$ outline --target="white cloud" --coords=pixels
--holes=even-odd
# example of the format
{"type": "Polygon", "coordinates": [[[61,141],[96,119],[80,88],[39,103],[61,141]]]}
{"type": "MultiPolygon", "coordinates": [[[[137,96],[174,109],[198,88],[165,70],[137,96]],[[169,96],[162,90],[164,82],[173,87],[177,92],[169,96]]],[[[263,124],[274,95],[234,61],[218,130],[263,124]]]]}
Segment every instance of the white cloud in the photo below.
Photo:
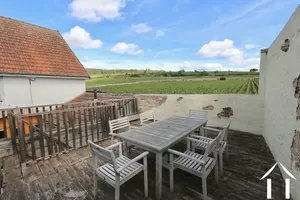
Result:
{"type": "Polygon", "coordinates": [[[69,5],[69,6],[71,10],[71,15],[79,19],[84,20],[96,22],[102,21],[100,20],[104,19],[115,19],[121,17],[122,13],[119,11],[124,8],[125,8],[126,4],[125,5],[125,0],[73,0],[69,5]]]}
{"type": "Polygon", "coordinates": [[[139,24],[134,24],[131,26],[132,30],[133,30],[137,33],[139,34],[151,31],[153,29],[146,24],[148,23],[141,23],[139,24]]]}
{"type": "Polygon", "coordinates": [[[239,65],[242,64],[244,57],[244,52],[241,50],[235,47],[234,47],[233,43],[234,43],[232,40],[226,39],[223,41],[210,41],[209,43],[202,46],[197,53],[199,55],[205,57],[219,57],[228,59],[231,63],[235,65],[239,65]]]}
{"type": "Polygon", "coordinates": [[[156,31],[156,37],[160,37],[164,35],[165,35],[166,30],[162,29],[160,29],[156,31]]]}
{"type": "Polygon", "coordinates": [[[252,44],[246,44],[245,47],[245,49],[249,50],[260,47],[260,45],[252,44]]]}
{"type": "Polygon", "coordinates": [[[70,32],[63,33],[62,35],[68,44],[71,46],[85,48],[99,48],[102,46],[103,42],[100,40],[93,40],[91,37],[90,33],[88,32],[84,29],[78,26],[74,26],[70,31],[70,32]]]}
{"type": "Polygon", "coordinates": [[[203,71],[210,71],[221,70],[223,69],[223,65],[220,63],[192,63],[188,61],[184,61],[183,63],[179,64],[179,68],[182,69],[184,69],[186,71],[192,71],[196,70],[203,71]]]}
{"type": "Polygon", "coordinates": [[[219,54],[228,49],[233,47],[233,41],[228,39],[223,40],[225,41],[210,41],[209,43],[202,46],[197,53],[198,54],[205,57],[213,57],[221,55],[219,54]]]}
{"type": "Polygon", "coordinates": [[[125,59],[116,61],[117,60],[104,60],[93,60],[81,61],[84,67],[89,68],[113,69],[146,69],[159,70],[174,71],[178,71],[183,69],[186,71],[196,71],[194,70],[203,71],[248,71],[253,68],[259,68],[258,65],[248,65],[239,67],[227,66],[217,62],[205,63],[200,62],[196,61],[191,61],[193,62],[187,61],[178,62],[166,61],[164,62],[159,60],[155,61],[155,60],[142,61],[136,60],[129,60],[125,59]]]}
{"type": "Polygon", "coordinates": [[[243,64],[248,65],[256,65],[260,63],[260,58],[247,58],[249,59],[245,59],[243,62],[243,64]]]}
{"type": "Polygon", "coordinates": [[[129,44],[122,42],[120,42],[118,43],[111,48],[111,52],[118,53],[118,54],[122,54],[126,53],[132,55],[138,55],[143,53],[143,50],[140,49],[138,45],[134,44],[129,44]]]}

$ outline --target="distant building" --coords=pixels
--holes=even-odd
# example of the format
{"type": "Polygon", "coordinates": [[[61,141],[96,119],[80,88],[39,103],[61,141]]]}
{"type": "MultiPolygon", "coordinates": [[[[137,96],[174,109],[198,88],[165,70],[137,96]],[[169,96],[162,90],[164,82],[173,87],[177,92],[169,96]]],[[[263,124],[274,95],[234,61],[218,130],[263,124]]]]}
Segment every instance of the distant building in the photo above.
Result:
{"type": "Polygon", "coordinates": [[[0,108],[49,104],[64,103],[84,93],[85,91],[85,80],[89,79],[89,75],[63,38],[58,31],[45,28],[35,25],[23,22],[0,16],[0,108]]]}

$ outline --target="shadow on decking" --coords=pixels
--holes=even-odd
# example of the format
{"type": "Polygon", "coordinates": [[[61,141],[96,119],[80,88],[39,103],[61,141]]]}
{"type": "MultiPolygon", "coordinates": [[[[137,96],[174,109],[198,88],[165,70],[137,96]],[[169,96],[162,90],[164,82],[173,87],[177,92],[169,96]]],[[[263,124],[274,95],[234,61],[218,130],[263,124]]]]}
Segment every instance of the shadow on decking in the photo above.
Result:
{"type": "MultiPolygon", "coordinates": [[[[3,167],[2,172],[3,176],[4,192],[0,197],[2,200],[14,199],[92,199],[93,187],[91,161],[89,149],[85,147],[44,161],[40,161],[35,164],[31,164],[22,172],[18,164],[18,160],[13,156],[2,159],[3,167]]],[[[229,131],[229,162],[224,169],[224,175],[220,180],[218,186],[214,181],[213,173],[208,176],[208,193],[211,198],[217,200],[222,199],[233,200],[237,199],[250,200],[266,199],[266,180],[260,182],[260,178],[275,162],[262,136],[253,135],[236,131],[229,131]]],[[[168,172],[165,168],[163,171],[163,200],[182,200],[201,199],[201,179],[179,170],[175,171],[175,186],[173,194],[170,192],[168,186],[168,172]]],[[[143,184],[143,173],[140,174],[126,183],[121,188],[121,199],[126,200],[137,200],[144,199],[143,184]]],[[[281,176],[279,168],[276,168],[271,175],[273,186],[273,195],[274,199],[284,199],[284,182],[281,176]]],[[[148,157],[149,181],[149,199],[155,199],[155,158],[153,155],[148,157]]],[[[98,194],[98,199],[114,200],[114,189],[100,180],[98,194]]],[[[110,144],[110,141],[105,141],[100,144],[105,147],[110,144]]],[[[184,144],[180,144],[175,147],[179,149],[184,149],[184,144]]]]}

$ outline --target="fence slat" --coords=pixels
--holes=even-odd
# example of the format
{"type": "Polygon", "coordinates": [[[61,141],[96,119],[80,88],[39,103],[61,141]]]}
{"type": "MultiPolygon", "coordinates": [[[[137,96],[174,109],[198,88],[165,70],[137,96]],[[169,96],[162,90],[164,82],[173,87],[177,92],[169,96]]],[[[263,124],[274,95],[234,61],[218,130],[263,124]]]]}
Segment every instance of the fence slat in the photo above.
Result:
{"type": "Polygon", "coordinates": [[[86,109],[83,110],[84,114],[84,120],[85,132],[85,136],[86,144],[88,144],[88,131],[87,120],[87,116],[86,109]]]}
{"type": "Polygon", "coordinates": [[[44,142],[43,127],[43,120],[41,115],[38,115],[37,117],[39,129],[39,143],[40,147],[41,157],[45,157],[45,147],[44,142]]]}
{"type": "Polygon", "coordinates": [[[91,129],[91,134],[92,140],[94,143],[94,131],[93,120],[93,116],[92,109],[88,108],[90,109],[88,109],[90,122],[91,126],[90,125],[91,129]]]}
{"type": "Polygon", "coordinates": [[[75,123],[76,112],[75,111],[71,111],[70,115],[71,113],[71,120],[72,132],[73,144],[73,148],[76,148],[76,144],[75,131],[75,125],[76,121],[75,123]]]}
{"type": "Polygon", "coordinates": [[[81,111],[79,108],[78,113],[78,124],[79,138],[80,146],[82,146],[82,126],[81,122],[82,120],[81,111]]]}
{"type": "Polygon", "coordinates": [[[49,140],[48,145],[49,143],[48,150],[50,155],[53,155],[53,137],[52,133],[53,123],[53,117],[52,113],[49,113],[48,118],[49,122],[48,126],[49,130],[49,137],[51,137],[47,140],[49,140]]]}
{"type": "Polygon", "coordinates": [[[96,126],[97,130],[96,128],[97,132],[97,140],[98,142],[100,137],[99,134],[100,136],[99,124],[100,126],[99,121],[99,114],[100,108],[96,108],[96,126]]]}
{"type": "Polygon", "coordinates": [[[16,113],[16,118],[18,126],[18,132],[19,144],[19,148],[20,160],[21,164],[26,162],[26,158],[25,139],[24,124],[22,119],[22,115],[19,113],[17,115],[16,113]]]}
{"type": "Polygon", "coordinates": [[[9,125],[11,136],[12,145],[13,149],[13,153],[15,154],[19,153],[16,151],[18,151],[17,147],[16,136],[17,135],[16,132],[15,117],[12,110],[8,110],[7,113],[8,111],[8,119],[9,125]]]}
{"type": "Polygon", "coordinates": [[[69,144],[68,137],[69,131],[68,122],[67,115],[67,111],[63,113],[64,128],[65,130],[65,143],[67,147],[66,147],[68,151],[69,149],[69,144]]]}
{"type": "MultiPolygon", "coordinates": [[[[34,139],[35,141],[34,134],[34,130],[33,126],[34,126],[32,121],[32,117],[29,117],[29,125],[30,135],[31,151],[32,159],[35,160],[36,158],[36,151],[35,144],[34,139]]],[[[29,107],[28,109],[28,113],[31,113],[31,109],[29,107]]]]}
{"type": "Polygon", "coordinates": [[[58,113],[56,113],[56,122],[57,132],[58,146],[58,150],[59,152],[63,151],[63,150],[61,142],[61,136],[60,127],[61,129],[60,124],[60,114],[58,113]]]}

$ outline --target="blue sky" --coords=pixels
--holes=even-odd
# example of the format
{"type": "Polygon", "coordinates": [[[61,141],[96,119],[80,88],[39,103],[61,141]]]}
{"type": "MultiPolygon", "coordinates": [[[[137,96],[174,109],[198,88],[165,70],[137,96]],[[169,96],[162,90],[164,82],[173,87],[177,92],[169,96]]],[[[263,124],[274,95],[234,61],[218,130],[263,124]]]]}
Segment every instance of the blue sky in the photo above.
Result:
{"type": "Polygon", "coordinates": [[[33,0],[10,0],[1,2],[0,15],[35,24],[57,30],[61,33],[85,67],[109,69],[152,69],[177,70],[181,69],[190,70],[248,70],[252,68],[259,68],[259,53],[261,48],[270,46],[298,5],[299,0],[179,0],[45,0],[41,1],[33,0]]]}

